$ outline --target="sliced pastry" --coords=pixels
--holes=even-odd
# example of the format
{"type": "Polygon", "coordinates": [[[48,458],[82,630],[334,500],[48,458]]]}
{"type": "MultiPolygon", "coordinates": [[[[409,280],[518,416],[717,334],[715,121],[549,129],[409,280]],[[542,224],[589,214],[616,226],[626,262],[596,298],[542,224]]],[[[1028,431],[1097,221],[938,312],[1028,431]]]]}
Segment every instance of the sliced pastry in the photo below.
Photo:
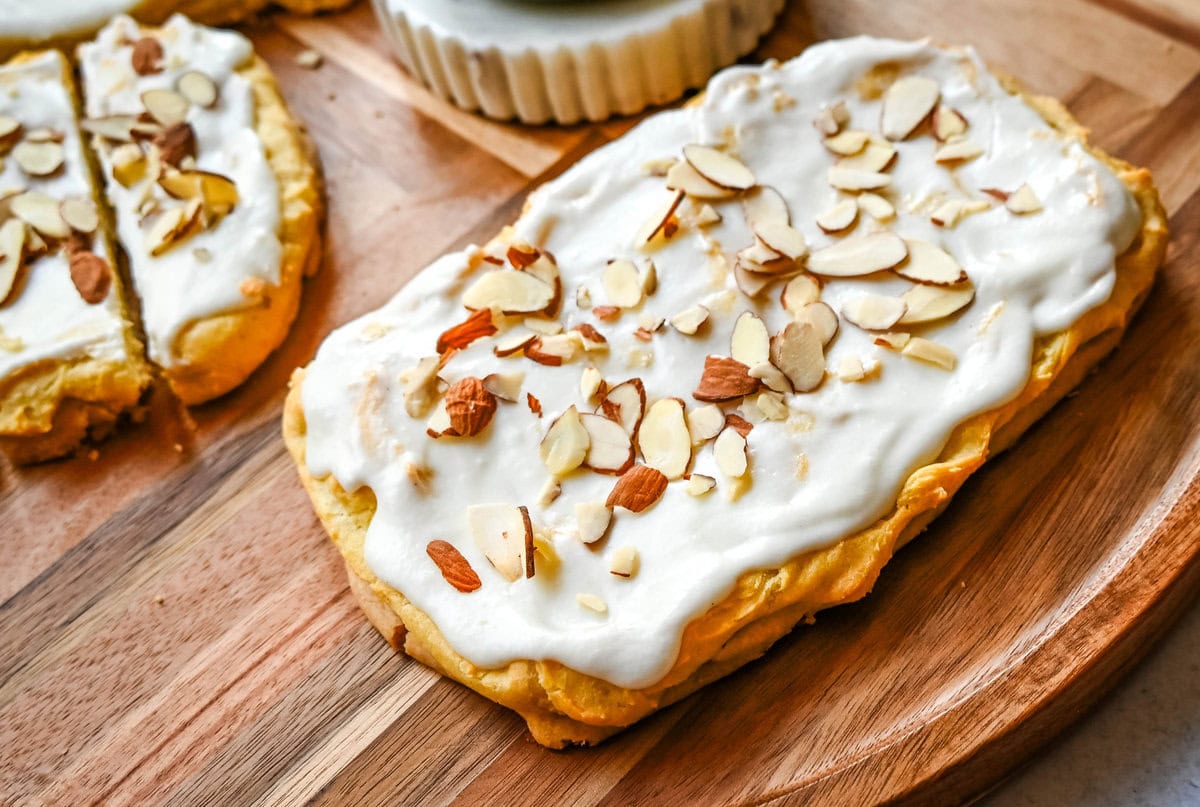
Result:
{"type": "Polygon", "coordinates": [[[1148,173],[1097,151],[1063,106],[995,77],[972,50],[863,38],[817,44],[790,63],[727,69],[688,107],[655,115],[532,194],[521,217],[487,245],[447,255],[420,273],[384,307],[332,333],[308,367],[294,374],[283,431],[316,510],[346,561],[352,589],[371,621],[395,647],[522,715],[537,742],[556,747],[596,742],[764,653],[772,643],[825,607],[864,597],[895,550],[923,529],[986,458],[1009,445],[1115,345],[1151,284],[1167,243],[1164,213],[1148,173]]]}
{"type": "Polygon", "coordinates": [[[88,130],[99,158],[119,242],[128,258],[130,275],[140,301],[149,359],[159,366],[181,400],[192,405],[219,396],[241,383],[283,340],[297,310],[303,274],[319,262],[320,191],[318,174],[299,123],[292,118],[265,63],[255,55],[249,41],[236,32],[205,28],[177,15],[160,28],[144,28],[128,17],[118,17],[78,51],[88,130]]]}
{"type": "Polygon", "coordinates": [[[59,52],[24,54],[0,68],[0,152],[4,153],[0,173],[0,448],[17,462],[39,461],[72,452],[85,438],[103,436],[120,416],[136,406],[151,378],[135,333],[127,295],[108,237],[107,216],[97,201],[96,186],[79,130],[71,68],[59,52]]]}

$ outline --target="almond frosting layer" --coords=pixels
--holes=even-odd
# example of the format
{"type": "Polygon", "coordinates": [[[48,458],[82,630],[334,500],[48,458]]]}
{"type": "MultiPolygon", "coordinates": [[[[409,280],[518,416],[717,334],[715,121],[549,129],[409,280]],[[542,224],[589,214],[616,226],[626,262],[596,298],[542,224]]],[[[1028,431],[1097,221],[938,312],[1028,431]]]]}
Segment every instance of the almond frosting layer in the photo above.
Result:
{"type": "MultiPolygon", "coordinates": [[[[378,500],[364,549],[370,569],[431,616],[454,649],[479,666],[496,667],[517,659],[551,659],[623,687],[644,687],[661,679],[676,659],[684,626],[726,595],[739,574],[772,566],[851,534],[889,512],[907,475],[936,457],[956,424],[1014,398],[1028,379],[1034,339],[1069,326],[1112,293],[1115,258],[1132,242],[1140,223],[1136,206],[1119,180],[1080,145],[1056,134],[1030,107],[1001,88],[974,52],[911,42],[859,38],[818,44],[787,64],[732,68],[716,76],[700,106],[660,113],[538,190],[515,227],[517,236],[554,254],[563,278],[563,325],[592,324],[607,336],[610,348],[554,367],[493,354],[494,338],[482,338],[451,358],[441,373],[446,380],[523,370],[522,390],[539,398],[545,417],[537,418],[526,405],[501,403],[490,426],[478,437],[429,439],[425,421],[406,414],[400,377],[433,350],[439,334],[465,318],[461,292],[484,268],[467,273],[472,250],[445,256],[428,267],[383,307],[337,330],[324,342],[303,383],[308,469],[315,476],[330,475],[349,491],[368,485],[378,500]],[[731,502],[736,486],[715,466],[712,442],[696,448],[692,471],[718,480],[710,495],[691,496],[683,480],[671,481],[658,504],[637,515],[618,507],[607,539],[587,547],[578,538],[574,504],[605,501],[616,480],[581,469],[563,478],[561,495],[549,505],[538,504],[547,476],[538,448],[548,426],[570,405],[592,412],[580,391],[581,371],[593,363],[611,385],[635,376],[643,380],[649,401],[678,396],[692,410],[702,405],[692,397],[707,355],[729,355],[732,325],[743,311],[755,311],[775,334],[792,319],[779,303],[778,284],[756,300],[739,292],[730,269],[734,253],[753,242],[738,200],[712,201],[722,221],[704,228],[687,225],[653,253],[659,288],[638,308],[607,324],[573,302],[584,286],[597,306],[606,303],[601,277],[608,260],[643,257],[635,235],[670,196],[661,178],[640,169],[647,161],[678,157],[686,144],[727,144],[761,183],[778,189],[812,251],[844,239],[821,231],[814,220],[841,198],[826,174],[834,161],[812,124],[824,107],[843,99],[850,112],[849,127],[879,133],[881,101],[860,96],[861,79],[883,62],[939,83],[942,102],[961,112],[983,153],[951,170],[932,161],[939,144],[926,133],[892,144],[900,154],[887,172],[897,218],[881,223],[862,210],[854,234],[883,229],[940,246],[967,271],[976,297],[964,312],[919,331],[954,352],[957,364],[951,372],[874,344],[874,335],[845,322],[825,352],[832,370],[850,356],[878,370],[860,383],[829,376],[815,392],[786,395],[786,420],[764,420],[747,401],[726,407],[757,421],[747,439],[751,483],[731,502]],[[531,578],[507,582],[470,538],[466,507],[495,503],[527,506],[534,527],[556,556],[531,578]],[[452,542],[482,579],[478,589],[464,594],[447,583],[425,550],[434,538],[452,542]],[[693,337],[666,326],[644,342],[633,333],[645,315],[668,318],[700,302],[712,310],[710,322],[693,337]],[[929,213],[949,197],[990,202],[952,227],[935,227],[929,213]],[[982,188],[1014,190],[1027,183],[1043,209],[1021,216],[982,193],[982,188]],[[638,550],[637,574],[627,579],[609,573],[612,556],[629,545],[638,550]],[[580,593],[607,603],[604,614],[580,603],[580,593]],[[427,485],[414,485],[409,471],[427,468],[427,485]]],[[[915,284],[890,272],[827,280],[821,298],[839,312],[864,292],[898,296],[915,284]]]]}

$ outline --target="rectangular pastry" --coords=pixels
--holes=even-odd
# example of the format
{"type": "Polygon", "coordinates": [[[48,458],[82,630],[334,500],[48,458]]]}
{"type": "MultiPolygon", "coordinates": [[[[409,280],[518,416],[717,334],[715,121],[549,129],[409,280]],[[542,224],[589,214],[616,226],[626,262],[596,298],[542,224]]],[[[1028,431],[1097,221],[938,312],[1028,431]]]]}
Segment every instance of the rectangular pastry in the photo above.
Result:
{"type": "Polygon", "coordinates": [[[1094,150],[1063,106],[992,75],[973,50],[858,37],[820,44],[788,63],[727,69],[686,109],[659,113],[532,194],[520,219],[485,246],[447,255],[423,271],[383,307],[332,333],[308,367],[295,373],[283,431],[316,510],[346,561],[352,589],[371,621],[395,647],[522,715],[537,742],[553,747],[594,743],[757,657],[799,622],[868,593],[886,561],[945,507],[967,477],[1070,390],[1116,342],[1149,288],[1167,243],[1165,217],[1148,173],[1094,150]]]}

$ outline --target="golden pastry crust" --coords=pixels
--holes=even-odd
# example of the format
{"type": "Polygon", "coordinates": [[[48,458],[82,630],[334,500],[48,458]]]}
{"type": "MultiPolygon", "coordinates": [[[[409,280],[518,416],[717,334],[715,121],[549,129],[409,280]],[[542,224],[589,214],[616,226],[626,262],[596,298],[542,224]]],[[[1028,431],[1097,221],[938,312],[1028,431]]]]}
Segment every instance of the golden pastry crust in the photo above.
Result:
{"type": "Polygon", "coordinates": [[[303,277],[317,270],[321,259],[320,229],[323,212],[321,179],[315,154],[302,127],[290,113],[268,66],[257,56],[237,71],[252,84],[255,100],[255,126],[278,184],[281,217],[279,236],[283,249],[279,285],[263,287],[256,305],[194,321],[182,328],[173,346],[179,362],[162,370],[178,397],[186,404],[197,404],[219,396],[241,384],[284,340],[298,309],[303,277]]]}
{"type": "MultiPolygon", "coordinates": [[[[677,700],[761,655],[799,622],[830,606],[853,601],[867,594],[893,552],[924,529],[966,480],[989,456],[1005,448],[1079,382],[1118,342],[1129,320],[1147,293],[1166,250],[1167,219],[1148,172],[1091,149],[1127,186],[1142,211],[1142,232],[1117,263],[1117,279],[1110,300],[1088,312],[1068,330],[1043,338],[1036,344],[1029,381],[1015,400],[958,425],[936,462],[916,470],[905,482],[892,512],[871,526],[828,547],[801,555],[778,568],[745,573],[725,599],[691,622],[685,630],[674,666],[663,679],[648,688],[631,690],[583,674],[554,661],[519,660],[499,669],[481,669],[452,650],[430,617],[411,604],[403,594],[379,580],[364,561],[363,542],[376,506],[369,488],[349,493],[330,477],[315,479],[308,474],[305,459],[305,422],[300,393],[305,371],[296,370],[285,406],[283,428],[286,441],[319,516],[345,559],[353,592],[370,620],[391,644],[442,673],[521,714],[536,741],[550,747],[596,743],[654,711],[677,700]]],[[[1086,143],[1086,132],[1056,99],[1023,96],[1056,130],[1086,143]]],[[[1021,92],[1014,81],[1001,78],[1009,92],[1021,92]]]]}
{"type": "MultiPolygon", "coordinates": [[[[143,359],[144,348],[134,333],[134,316],[126,276],[115,270],[111,293],[118,295],[125,323],[126,361],[117,361],[80,357],[64,360],[47,360],[28,365],[0,379],[0,449],[14,462],[24,464],[43,461],[63,456],[75,450],[86,440],[104,437],[121,415],[137,406],[151,381],[150,369],[143,359]]],[[[72,72],[64,59],[62,81],[71,98],[78,98],[72,72]]],[[[99,184],[94,163],[89,154],[90,180],[99,209],[104,210],[98,195],[99,184]]],[[[106,242],[110,256],[118,253],[112,247],[111,227],[106,220],[97,236],[106,242]]],[[[18,64],[37,59],[43,52],[18,54],[8,64],[18,64]]]]}

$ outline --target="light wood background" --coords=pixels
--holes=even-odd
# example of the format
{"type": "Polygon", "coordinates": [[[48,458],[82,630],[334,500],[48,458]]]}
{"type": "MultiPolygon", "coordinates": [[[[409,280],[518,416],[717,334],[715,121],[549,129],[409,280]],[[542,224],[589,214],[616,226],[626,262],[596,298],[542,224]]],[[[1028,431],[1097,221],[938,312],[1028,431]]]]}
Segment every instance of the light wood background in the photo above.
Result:
{"type": "Polygon", "coordinates": [[[867,33],[974,43],[988,60],[1040,91],[1062,96],[1106,149],[1153,169],[1171,215],[1174,238],[1168,266],[1123,347],[1013,451],[978,474],[944,518],[889,566],[874,594],[785,639],[763,659],[595,750],[552,754],[530,742],[518,718],[390,651],[356,610],[338,558],[310,510],[278,434],[285,379],[332,328],[379,304],[417,270],[450,247],[485,238],[516,214],[528,189],[628,129],[630,120],[562,129],[501,126],[446,106],[406,77],[387,56],[367,6],[317,20],[279,16],[247,29],[276,72],[295,111],[308,122],[325,162],[330,202],[326,267],[308,285],[302,311],[286,346],[240,390],[182,420],[161,400],[144,426],[124,429],[98,455],[0,475],[0,803],[127,804],[681,803],[692,801],[856,803],[898,798],[944,803],[981,791],[1077,715],[1124,671],[1196,590],[1200,565],[1200,12],[1193,0],[795,1],[752,59],[790,57],[818,38],[867,33]],[[302,70],[294,57],[309,46],[326,56],[320,70],[302,70]]]}

